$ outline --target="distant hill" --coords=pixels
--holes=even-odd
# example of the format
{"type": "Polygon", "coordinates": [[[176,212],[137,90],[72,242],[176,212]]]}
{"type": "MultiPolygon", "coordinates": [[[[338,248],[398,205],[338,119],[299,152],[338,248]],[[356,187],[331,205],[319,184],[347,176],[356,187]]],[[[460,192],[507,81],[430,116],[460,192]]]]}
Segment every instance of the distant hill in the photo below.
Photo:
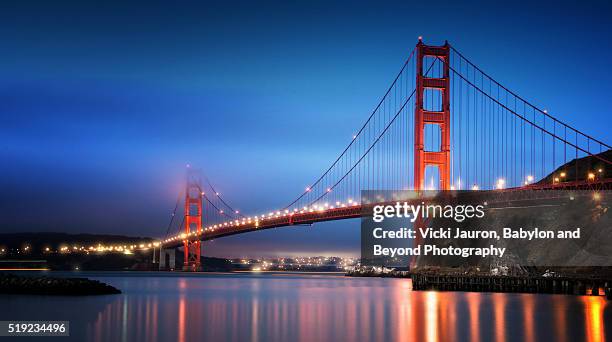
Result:
{"type": "MultiPolygon", "coordinates": [[[[90,234],[72,234],[52,232],[40,232],[38,233],[20,233],[0,234],[0,248],[5,249],[0,254],[0,268],[12,266],[18,261],[22,263],[29,260],[35,260],[45,267],[54,270],[147,270],[156,270],[158,266],[152,263],[152,249],[144,250],[135,250],[129,254],[114,252],[100,253],[96,252],[82,251],[63,253],[56,251],[61,246],[95,246],[99,244],[106,245],[127,245],[154,242],[151,237],[134,237],[118,235],[90,234]],[[24,246],[30,246],[29,251],[24,253],[24,246]],[[46,251],[47,246],[52,251],[46,251]]],[[[233,269],[230,261],[222,258],[202,257],[203,271],[216,271],[227,272],[233,269]]],[[[176,255],[177,264],[183,259],[183,253],[179,250],[176,255]]]]}
{"type": "Polygon", "coordinates": [[[105,245],[112,244],[125,244],[146,243],[154,241],[149,237],[134,237],[118,235],[92,234],[73,234],[53,232],[26,232],[22,233],[14,233],[0,234],[0,245],[4,248],[21,248],[26,244],[36,251],[46,247],[56,248],[61,245],[72,245],[76,244],[83,245],[94,245],[101,244],[105,245]]]}
{"type": "Polygon", "coordinates": [[[548,184],[552,183],[555,177],[559,177],[561,182],[565,181],[586,180],[590,172],[595,173],[597,178],[603,177],[608,178],[612,177],[612,166],[599,159],[600,158],[605,160],[612,161],[612,149],[609,149],[594,156],[590,156],[574,159],[559,167],[553,172],[546,177],[537,182],[537,184],[548,184]],[[563,171],[566,175],[563,179],[560,176],[563,171]]]}

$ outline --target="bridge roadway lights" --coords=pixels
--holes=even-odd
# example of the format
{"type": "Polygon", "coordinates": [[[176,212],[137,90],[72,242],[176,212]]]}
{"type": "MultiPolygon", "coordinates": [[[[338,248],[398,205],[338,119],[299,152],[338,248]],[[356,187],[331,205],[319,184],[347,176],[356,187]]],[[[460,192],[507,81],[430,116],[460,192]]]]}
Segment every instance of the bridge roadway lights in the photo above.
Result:
{"type": "Polygon", "coordinates": [[[160,251],[159,270],[174,270],[176,267],[176,250],[173,248],[166,248],[160,247],[160,251]],[[166,264],[166,254],[167,256],[168,254],[169,258],[168,267],[166,264]]]}

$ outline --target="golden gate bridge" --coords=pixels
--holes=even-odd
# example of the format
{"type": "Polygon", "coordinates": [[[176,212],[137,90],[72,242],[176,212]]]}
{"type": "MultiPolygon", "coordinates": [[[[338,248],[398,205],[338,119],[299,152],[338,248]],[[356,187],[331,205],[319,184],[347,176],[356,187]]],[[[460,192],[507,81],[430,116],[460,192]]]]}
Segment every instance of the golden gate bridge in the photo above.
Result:
{"type": "Polygon", "coordinates": [[[345,148],[325,172],[284,206],[259,215],[246,215],[237,210],[224,199],[209,180],[189,165],[185,193],[179,196],[164,237],[159,243],[160,268],[166,267],[166,255],[174,260],[175,249],[183,246],[183,270],[200,270],[201,241],[270,228],[361,217],[365,204],[360,202],[360,190],[462,190],[530,193],[550,189],[607,189],[611,188],[612,151],[609,145],[561,121],[507,88],[473,63],[447,42],[442,46],[425,45],[419,36],[419,41],[372,112],[345,148]],[[183,200],[181,222],[177,217],[183,200]]]}

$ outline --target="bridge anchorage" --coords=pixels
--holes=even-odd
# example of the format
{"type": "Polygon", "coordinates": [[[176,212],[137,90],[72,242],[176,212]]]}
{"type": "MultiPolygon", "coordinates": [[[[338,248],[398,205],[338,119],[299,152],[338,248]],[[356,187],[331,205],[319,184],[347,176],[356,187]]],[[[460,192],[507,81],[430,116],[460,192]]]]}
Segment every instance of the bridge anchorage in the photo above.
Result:
{"type": "Polygon", "coordinates": [[[160,242],[159,269],[176,269],[176,250],[182,249],[184,259],[182,269],[186,271],[200,271],[202,241],[269,228],[309,224],[333,220],[359,218],[370,203],[361,203],[361,190],[462,190],[491,191],[495,193],[514,192],[518,196],[530,196],[551,189],[612,189],[612,149],[609,145],[561,121],[508,89],[465,57],[448,42],[441,46],[428,46],[420,39],[369,117],[329,168],[286,206],[259,215],[245,216],[228,204],[207,178],[189,169],[185,187],[183,221],[175,220],[180,200],[176,205],[165,236],[160,242]]]}

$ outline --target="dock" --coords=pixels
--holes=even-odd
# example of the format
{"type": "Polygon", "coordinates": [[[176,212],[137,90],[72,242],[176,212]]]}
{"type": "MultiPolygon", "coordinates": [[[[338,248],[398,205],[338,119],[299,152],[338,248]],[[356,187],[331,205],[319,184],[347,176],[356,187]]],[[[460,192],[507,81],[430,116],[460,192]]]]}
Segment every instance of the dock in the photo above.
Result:
{"type": "Polygon", "coordinates": [[[482,292],[527,293],[555,294],[605,296],[608,299],[612,299],[612,280],[608,279],[594,278],[560,277],[526,276],[503,276],[481,275],[447,275],[425,274],[413,273],[411,276],[413,290],[418,291],[436,290],[437,291],[459,291],[482,292]]]}

